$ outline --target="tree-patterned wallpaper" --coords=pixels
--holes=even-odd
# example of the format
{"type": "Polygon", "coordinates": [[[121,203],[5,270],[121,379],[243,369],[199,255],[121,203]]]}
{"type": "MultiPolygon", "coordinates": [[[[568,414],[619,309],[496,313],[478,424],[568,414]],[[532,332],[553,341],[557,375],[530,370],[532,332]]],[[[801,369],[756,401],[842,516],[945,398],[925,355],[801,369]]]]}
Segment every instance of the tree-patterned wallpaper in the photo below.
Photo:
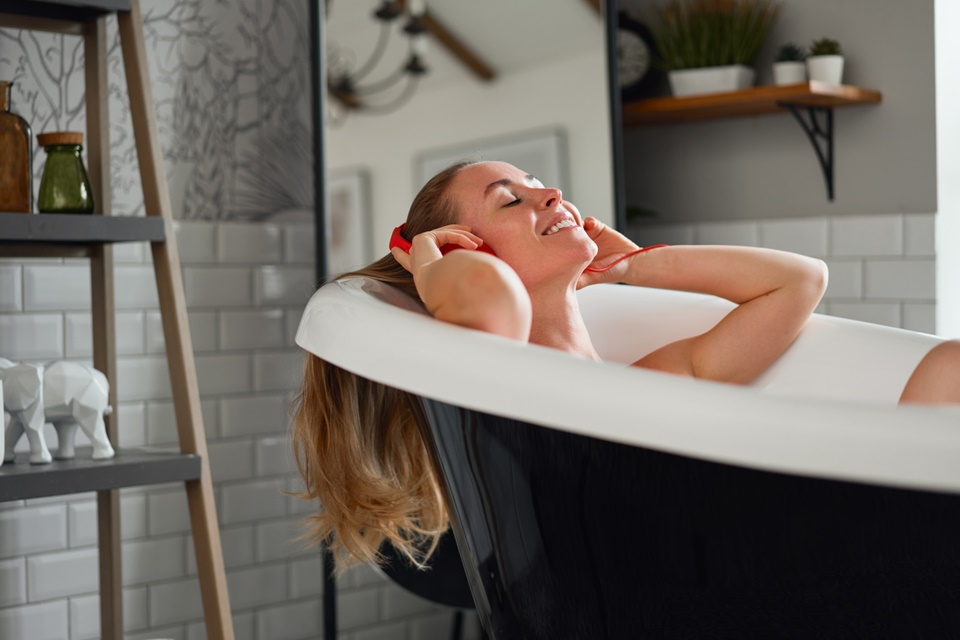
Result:
{"type": "MultiPolygon", "coordinates": [[[[189,220],[267,220],[310,219],[313,197],[312,172],[308,0],[144,0],[141,6],[161,143],[176,217],[189,220]]],[[[35,134],[63,130],[85,131],[83,57],[81,37],[20,30],[0,30],[0,79],[13,80],[12,110],[28,120],[35,134]]],[[[142,216],[144,208],[115,18],[111,17],[108,24],[111,160],[114,214],[142,216]]],[[[35,194],[46,156],[35,141],[34,186],[35,194]]]]}

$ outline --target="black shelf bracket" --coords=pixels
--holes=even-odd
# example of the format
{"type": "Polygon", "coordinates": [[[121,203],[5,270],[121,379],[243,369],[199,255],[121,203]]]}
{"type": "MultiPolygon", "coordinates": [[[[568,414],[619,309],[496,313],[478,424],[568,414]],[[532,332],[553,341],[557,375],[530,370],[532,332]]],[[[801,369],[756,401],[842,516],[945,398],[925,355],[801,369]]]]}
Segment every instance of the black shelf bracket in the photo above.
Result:
{"type": "Polygon", "coordinates": [[[829,107],[819,107],[780,103],[780,106],[790,111],[801,127],[813,146],[823,173],[827,191],[828,200],[832,202],[834,198],[834,128],[833,109],[829,107]],[[817,116],[822,116],[823,125],[817,116]]]}

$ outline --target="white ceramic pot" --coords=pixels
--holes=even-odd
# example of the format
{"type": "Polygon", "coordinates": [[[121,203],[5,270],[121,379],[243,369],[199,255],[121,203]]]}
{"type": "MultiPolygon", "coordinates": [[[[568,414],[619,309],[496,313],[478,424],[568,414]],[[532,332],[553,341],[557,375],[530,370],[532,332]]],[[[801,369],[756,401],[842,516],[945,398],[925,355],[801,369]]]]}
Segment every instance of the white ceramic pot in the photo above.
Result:
{"type": "Polygon", "coordinates": [[[789,85],[802,83],[806,82],[806,63],[799,61],[790,61],[786,62],[775,62],[773,66],[774,85],[789,85]]]}
{"type": "Polygon", "coordinates": [[[673,95],[679,97],[736,91],[751,87],[754,81],[755,73],[753,69],[743,65],[732,65],[728,66],[679,70],[667,72],[673,95]]]}
{"type": "Polygon", "coordinates": [[[838,85],[842,84],[842,78],[844,62],[843,56],[835,55],[829,55],[825,56],[812,56],[807,59],[807,68],[809,79],[813,81],[821,82],[833,85],[838,85]]]}

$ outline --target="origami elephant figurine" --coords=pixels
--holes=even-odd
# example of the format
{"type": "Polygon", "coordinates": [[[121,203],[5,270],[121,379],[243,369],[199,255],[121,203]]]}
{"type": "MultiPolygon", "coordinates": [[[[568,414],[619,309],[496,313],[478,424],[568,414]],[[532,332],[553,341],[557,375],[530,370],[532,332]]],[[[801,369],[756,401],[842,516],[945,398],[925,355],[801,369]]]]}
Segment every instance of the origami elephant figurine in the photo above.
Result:
{"type": "Polygon", "coordinates": [[[60,361],[48,364],[16,363],[0,357],[0,380],[2,384],[2,408],[11,415],[4,438],[0,439],[0,459],[11,462],[14,457],[14,446],[25,432],[30,444],[30,463],[45,464],[53,460],[43,435],[43,424],[50,421],[57,430],[59,444],[56,459],[72,459],[75,454],[74,444],[77,427],[81,428],[91,441],[94,459],[106,459],[114,457],[114,450],[107,437],[104,417],[112,412],[108,399],[109,383],[103,373],[83,363],[60,361]]]}

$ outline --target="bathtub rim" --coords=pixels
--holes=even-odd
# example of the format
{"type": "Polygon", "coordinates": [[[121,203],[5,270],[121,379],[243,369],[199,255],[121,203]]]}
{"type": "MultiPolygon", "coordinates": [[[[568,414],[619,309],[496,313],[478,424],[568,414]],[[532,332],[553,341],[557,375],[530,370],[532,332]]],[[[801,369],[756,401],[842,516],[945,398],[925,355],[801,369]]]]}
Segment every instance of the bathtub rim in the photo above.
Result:
{"type": "Polygon", "coordinates": [[[775,396],[754,389],[683,378],[621,365],[595,362],[543,347],[521,343],[437,321],[416,311],[418,306],[408,298],[386,302],[370,293],[371,281],[355,278],[327,284],[314,294],[305,310],[295,339],[300,347],[338,366],[385,385],[458,406],[596,438],[712,461],[774,472],[911,489],[960,493],[960,409],[912,406],[886,407],[860,402],[775,396]],[[581,379],[607,389],[604,422],[597,420],[588,403],[575,393],[556,393],[555,383],[581,379]],[[449,342],[456,355],[440,348],[424,349],[419,339],[449,342]],[[638,388],[647,404],[637,409],[638,388]],[[517,393],[517,381],[526,385],[524,393],[517,393]],[[509,368],[498,367],[496,362],[510,362],[509,368]],[[461,360],[477,365],[463,368],[461,360]],[[713,408],[706,416],[703,406],[713,408]]]}

